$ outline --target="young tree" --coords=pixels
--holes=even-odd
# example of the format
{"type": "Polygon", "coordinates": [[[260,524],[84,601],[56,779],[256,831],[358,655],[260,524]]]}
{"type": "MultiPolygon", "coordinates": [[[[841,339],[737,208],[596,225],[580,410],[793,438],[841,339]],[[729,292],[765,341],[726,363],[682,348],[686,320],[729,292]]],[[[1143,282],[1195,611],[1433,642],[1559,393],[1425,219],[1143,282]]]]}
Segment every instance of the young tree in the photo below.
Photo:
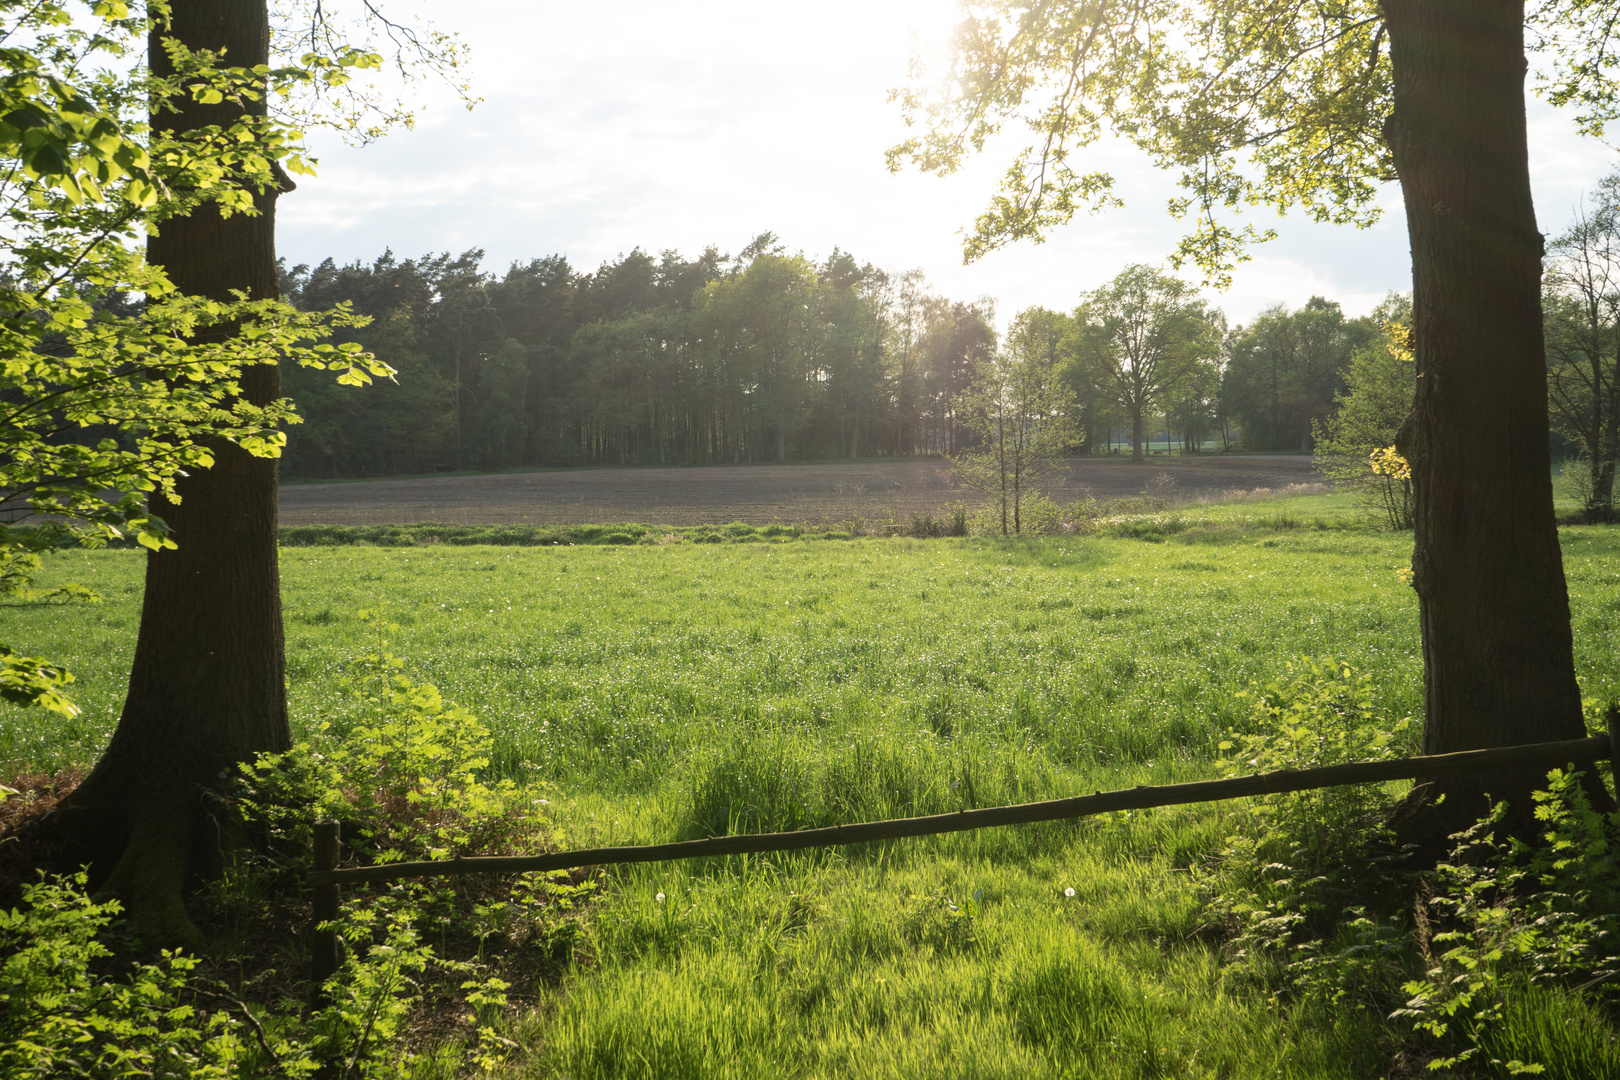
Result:
{"type": "Polygon", "coordinates": [[[1131,419],[1133,461],[1143,462],[1144,421],[1167,400],[1173,391],[1193,376],[1200,365],[1213,359],[1219,315],[1204,304],[1190,285],[1143,265],[1128,266],[1111,283],[1084,295],[1072,318],[1074,326],[1070,349],[1087,382],[1097,386],[1131,419]]]}
{"type": "MultiPolygon", "coordinates": [[[[1575,678],[1568,601],[1552,508],[1540,291],[1541,241],[1531,203],[1523,87],[1527,68],[1524,0],[1350,0],[1328,5],[1140,0],[1105,6],[1076,0],[969,0],[949,56],[951,75],[938,98],[926,73],[900,98],[908,116],[927,130],[891,150],[890,162],[949,172],[1011,121],[1035,131],[967,242],[969,257],[1067,221],[1079,208],[1117,202],[1109,175],[1079,171],[1075,150],[1113,129],[1180,174],[1187,195],[1172,207],[1197,221],[1176,252],[1222,282],[1247,244],[1272,234],[1230,224],[1226,210],[1248,204],[1302,208],[1316,220],[1365,225],[1376,219],[1379,183],[1400,181],[1413,255],[1414,343],[1419,379],[1413,413],[1397,440],[1412,469],[1417,501],[1413,568],[1425,656],[1425,752],[1434,753],[1578,736],[1585,730],[1575,678]]],[[[1549,58],[1544,84],[1554,102],[1583,105],[1582,126],[1597,132],[1616,112],[1611,5],[1575,0],[1541,0],[1532,8],[1533,45],[1549,58]]],[[[1534,773],[1448,778],[1431,789],[1449,796],[1433,825],[1442,830],[1479,816],[1488,793],[1509,796],[1522,816],[1534,773]]]]}
{"type": "Polygon", "coordinates": [[[1544,285],[1549,399],[1553,427],[1578,445],[1583,463],[1591,470],[1584,512],[1589,521],[1611,521],[1615,519],[1614,492],[1616,462],[1620,455],[1620,171],[1601,180],[1588,211],[1582,211],[1573,226],[1551,243],[1544,285]]]}
{"type": "Polygon", "coordinates": [[[1391,529],[1412,529],[1414,522],[1414,494],[1409,467],[1390,457],[1399,427],[1410,413],[1416,388],[1415,365],[1410,346],[1410,300],[1392,293],[1377,309],[1372,318],[1386,327],[1386,341],[1360,347],[1350,358],[1345,391],[1336,398],[1337,411],[1315,425],[1316,468],[1340,488],[1358,492],[1367,508],[1382,516],[1391,529]]]}
{"type": "Polygon", "coordinates": [[[1002,535],[1023,533],[1025,507],[1038,479],[1059,463],[1059,455],[1076,440],[1077,432],[1071,418],[1074,402],[1070,388],[1060,376],[1058,365],[1066,321],[1063,315],[1035,306],[1017,315],[1002,348],[979,366],[972,389],[965,397],[962,412],[964,424],[974,437],[973,445],[951,457],[953,469],[964,482],[989,494],[997,501],[1002,535]]]}

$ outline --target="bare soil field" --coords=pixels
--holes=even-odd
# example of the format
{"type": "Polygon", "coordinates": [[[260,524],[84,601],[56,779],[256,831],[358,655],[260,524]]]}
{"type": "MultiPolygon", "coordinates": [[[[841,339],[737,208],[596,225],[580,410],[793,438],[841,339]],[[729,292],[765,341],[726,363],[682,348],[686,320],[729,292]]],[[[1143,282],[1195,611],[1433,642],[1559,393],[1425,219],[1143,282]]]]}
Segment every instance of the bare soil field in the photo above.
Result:
{"type": "MultiPolygon", "coordinates": [[[[591,469],[282,485],[279,512],[283,525],[369,525],[418,523],[555,525],[621,522],[678,525],[842,522],[857,517],[876,520],[939,512],[957,502],[975,509],[986,496],[961,484],[942,460],[843,464],[591,469]]],[[[1104,499],[1140,495],[1160,473],[1175,478],[1170,491],[1182,498],[1206,497],[1226,491],[1284,487],[1318,481],[1308,456],[1263,456],[1156,457],[1141,465],[1118,459],[1071,459],[1041,485],[1061,505],[1092,495],[1104,499]]]]}

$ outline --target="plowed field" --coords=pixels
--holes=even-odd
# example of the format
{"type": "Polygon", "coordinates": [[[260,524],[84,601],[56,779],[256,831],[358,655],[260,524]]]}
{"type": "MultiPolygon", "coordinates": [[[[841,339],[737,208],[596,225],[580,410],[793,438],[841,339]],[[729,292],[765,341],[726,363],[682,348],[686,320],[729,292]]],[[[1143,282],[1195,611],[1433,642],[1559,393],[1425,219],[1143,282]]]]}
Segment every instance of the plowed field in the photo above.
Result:
{"type": "MultiPolygon", "coordinates": [[[[983,494],[961,485],[944,462],[931,460],[842,465],[733,466],[593,469],[284,485],[281,490],[281,522],[285,525],[363,525],[438,522],[458,524],[571,524],[613,522],[684,525],[742,522],[750,524],[837,522],[858,516],[873,520],[933,512],[960,501],[973,508],[985,501],[983,494]]],[[[1158,457],[1141,466],[1119,459],[1072,459],[1042,485],[1053,499],[1064,504],[1090,494],[1105,499],[1139,495],[1156,475],[1170,474],[1175,494],[1186,497],[1312,482],[1317,479],[1307,456],[1158,457]]]]}

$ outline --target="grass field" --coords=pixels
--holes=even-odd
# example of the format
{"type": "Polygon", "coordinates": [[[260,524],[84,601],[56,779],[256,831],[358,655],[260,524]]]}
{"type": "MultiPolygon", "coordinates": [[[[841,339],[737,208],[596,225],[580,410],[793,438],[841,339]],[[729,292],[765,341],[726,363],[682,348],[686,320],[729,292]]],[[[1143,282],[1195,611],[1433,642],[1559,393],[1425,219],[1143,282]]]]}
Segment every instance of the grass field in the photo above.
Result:
{"type": "MultiPolygon", "coordinates": [[[[649,842],[951,810],[1211,776],[1222,734],[1248,721],[1247,689],[1284,677],[1301,656],[1331,656],[1372,678],[1376,709],[1392,722],[1422,707],[1415,597],[1394,573],[1410,559],[1410,536],[1366,529],[1341,497],[1185,509],[1093,534],[1022,541],[877,539],[721,546],[284,550],[283,571],[291,702],[298,729],[343,731],[357,719],[331,687],[379,644],[495,728],[494,772],[549,786],[562,846],[649,842]]],[[[511,1036],[529,1049],[521,1069],[538,1076],[1367,1077],[1396,1070],[1382,1016],[1358,1008],[1300,1011],[1262,982],[1232,976],[1203,925],[1200,874],[1242,807],[1172,809],[786,857],[716,860],[610,871],[584,920],[573,967],[560,984],[523,988],[535,1009],[511,1036]]],[[[49,563],[50,578],[85,582],[107,598],[98,606],[0,611],[2,640],[69,665],[84,714],[71,722],[10,710],[0,726],[0,758],[16,770],[92,760],[114,725],[138,617],[141,555],[115,551],[65,553],[49,563]]],[[[1620,529],[1591,527],[1563,531],[1583,692],[1594,699],[1620,698],[1620,529]]]]}

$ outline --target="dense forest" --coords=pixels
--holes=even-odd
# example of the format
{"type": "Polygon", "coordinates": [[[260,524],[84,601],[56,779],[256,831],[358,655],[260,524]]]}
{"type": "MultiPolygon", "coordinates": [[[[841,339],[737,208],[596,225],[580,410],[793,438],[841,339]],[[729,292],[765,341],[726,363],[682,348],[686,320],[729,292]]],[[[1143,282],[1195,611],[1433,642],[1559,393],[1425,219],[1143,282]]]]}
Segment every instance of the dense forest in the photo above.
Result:
{"type": "MultiPolygon", "coordinates": [[[[895,275],[838,250],[819,262],[787,250],[768,232],[731,257],[710,247],[695,258],[636,250],[589,273],[576,270],[561,254],[513,265],[501,276],[481,270],[481,250],[400,260],[389,251],[369,264],[282,267],[283,295],[310,311],[348,302],[371,323],[346,333],[398,370],[397,380],[357,389],[290,365],[282,376],[305,421],[291,429],[283,475],[316,478],[549,465],[734,463],[956,453],[975,437],[963,414],[983,373],[1010,342],[997,342],[991,301],[944,299],[915,271],[895,275]]],[[[1032,309],[1012,321],[1023,360],[1050,368],[1067,386],[1074,454],[1130,449],[1133,409],[1146,410],[1146,434],[1182,446],[1309,451],[1312,424],[1330,413],[1353,353],[1382,341],[1377,317],[1346,319],[1337,304],[1315,297],[1299,311],[1271,308],[1247,326],[1233,327],[1174,280],[1137,266],[1122,273],[1160,287],[1152,296],[1120,288],[1083,295],[1072,314],[1032,309]],[[1153,381],[1132,367],[1139,346],[1153,353],[1153,381]]]]}

